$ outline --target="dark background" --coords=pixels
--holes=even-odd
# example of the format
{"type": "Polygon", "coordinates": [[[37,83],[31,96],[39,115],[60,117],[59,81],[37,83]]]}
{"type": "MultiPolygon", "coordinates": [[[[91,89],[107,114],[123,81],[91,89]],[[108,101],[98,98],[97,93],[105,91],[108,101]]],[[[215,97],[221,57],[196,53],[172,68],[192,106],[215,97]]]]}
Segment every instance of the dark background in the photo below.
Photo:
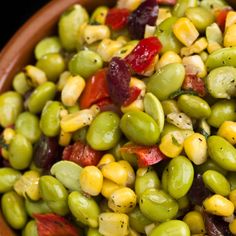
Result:
{"type": "Polygon", "coordinates": [[[24,22],[39,9],[44,5],[50,1],[48,0],[1,0],[0,9],[0,51],[3,47],[11,37],[24,22]]]}

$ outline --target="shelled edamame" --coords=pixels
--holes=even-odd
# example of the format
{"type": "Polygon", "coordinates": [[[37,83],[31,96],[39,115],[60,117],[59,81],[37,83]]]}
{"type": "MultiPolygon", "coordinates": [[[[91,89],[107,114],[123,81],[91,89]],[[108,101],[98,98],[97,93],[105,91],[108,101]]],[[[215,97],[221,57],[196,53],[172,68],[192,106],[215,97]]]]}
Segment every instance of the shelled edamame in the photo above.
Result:
{"type": "Polygon", "coordinates": [[[236,12],[222,0],[213,1],[209,0],[144,0],[118,0],[115,7],[99,6],[90,15],[84,7],[78,4],[72,6],[61,15],[58,24],[58,34],[42,39],[35,47],[36,64],[26,66],[14,77],[11,90],[0,95],[1,154],[0,159],[0,186],[1,210],[5,219],[11,228],[25,236],[45,236],[48,229],[52,236],[60,235],[75,236],[112,236],[176,236],[205,235],[212,236],[217,231],[218,235],[236,235],[236,218],[234,214],[236,205],[236,81],[236,12]]]}

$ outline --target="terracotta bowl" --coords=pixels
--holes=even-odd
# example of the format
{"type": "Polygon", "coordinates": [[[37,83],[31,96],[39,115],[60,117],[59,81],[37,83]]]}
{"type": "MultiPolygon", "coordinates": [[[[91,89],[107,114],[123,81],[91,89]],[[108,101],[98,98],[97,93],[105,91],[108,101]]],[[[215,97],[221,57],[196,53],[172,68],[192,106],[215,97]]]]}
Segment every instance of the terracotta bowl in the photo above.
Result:
{"type": "MultiPolygon", "coordinates": [[[[63,11],[73,4],[78,3],[86,7],[87,11],[91,11],[100,5],[106,5],[111,6],[115,4],[115,0],[54,0],[47,4],[27,21],[16,33],[3,49],[0,54],[0,93],[10,89],[14,75],[22,69],[26,65],[30,63],[33,59],[33,52],[34,48],[38,41],[44,37],[49,35],[56,31],[57,27],[57,23],[60,15],[63,11]]],[[[16,235],[6,224],[0,210],[0,236],[11,236],[16,235]]]]}

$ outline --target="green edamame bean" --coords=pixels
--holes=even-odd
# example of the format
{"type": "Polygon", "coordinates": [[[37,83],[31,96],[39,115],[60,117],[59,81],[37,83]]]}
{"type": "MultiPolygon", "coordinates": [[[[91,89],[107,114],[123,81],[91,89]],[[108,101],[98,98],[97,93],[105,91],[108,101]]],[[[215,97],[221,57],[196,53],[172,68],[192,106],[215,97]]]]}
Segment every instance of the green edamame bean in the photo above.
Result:
{"type": "Polygon", "coordinates": [[[48,37],[43,39],[37,43],[37,44],[34,51],[35,56],[38,61],[42,56],[43,56],[47,54],[54,53],[58,53],[60,52],[62,48],[59,38],[55,36],[51,36],[53,37],[48,37]]]}
{"type": "Polygon", "coordinates": [[[52,211],[49,207],[45,200],[32,201],[28,198],[26,198],[25,201],[25,207],[26,211],[29,216],[33,217],[33,214],[40,214],[51,213],[52,211]]]}
{"type": "Polygon", "coordinates": [[[153,222],[143,215],[139,208],[140,207],[135,207],[135,209],[130,213],[129,214],[129,222],[132,229],[133,229],[139,233],[145,233],[145,227],[153,222]]]}
{"type": "Polygon", "coordinates": [[[64,186],[70,190],[81,190],[80,185],[79,178],[80,180],[80,174],[82,170],[82,167],[75,163],[70,161],[63,160],[63,161],[56,162],[51,168],[50,171],[52,175],[56,175],[55,176],[64,186]]]}
{"type": "Polygon", "coordinates": [[[205,8],[201,7],[189,7],[191,8],[187,8],[185,14],[192,22],[196,28],[199,32],[204,32],[207,26],[211,25],[214,21],[214,17],[213,13],[209,10],[205,8]]]}
{"type": "Polygon", "coordinates": [[[38,236],[38,232],[37,227],[35,220],[32,220],[28,222],[22,232],[22,236],[38,236]]]}
{"type": "Polygon", "coordinates": [[[179,97],[177,103],[180,109],[181,110],[189,116],[197,119],[205,118],[209,117],[211,113],[211,109],[209,105],[206,101],[201,98],[197,96],[193,95],[184,94],[179,97]]]}
{"type": "Polygon", "coordinates": [[[93,228],[89,228],[87,232],[86,236],[101,236],[103,235],[99,233],[98,229],[93,228]]]}
{"type": "Polygon", "coordinates": [[[212,170],[207,170],[209,171],[204,172],[202,176],[204,184],[205,184],[207,188],[208,188],[213,192],[220,195],[225,196],[229,195],[230,191],[230,185],[226,178],[220,173],[216,171],[212,170]]]}
{"type": "Polygon", "coordinates": [[[120,123],[120,127],[122,131],[128,139],[136,143],[146,145],[152,145],[156,143],[158,141],[160,133],[157,124],[153,118],[147,114],[143,112],[139,111],[129,111],[124,114],[121,119],[120,123]]]}
{"type": "Polygon", "coordinates": [[[149,188],[160,188],[160,181],[157,174],[154,170],[147,168],[141,168],[139,169],[138,169],[135,181],[135,192],[138,197],[140,197],[145,190],[149,188]]]}
{"type": "Polygon", "coordinates": [[[4,168],[0,168],[0,193],[3,193],[9,191],[13,188],[14,183],[21,177],[21,173],[19,171],[15,170],[12,168],[6,167],[2,167],[4,168]]]}
{"type": "Polygon", "coordinates": [[[134,40],[132,41],[130,41],[118,50],[115,54],[115,56],[119,57],[123,59],[124,58],[129,54],[130,54],[133,49],[134,49],[138,42],[139,41],[134,40]]]}
{"type": "Polygon", "coordinates": [[[20,134],[16,134],[13,138],[9,145],[9,161],[11,165],[14,169],[21,170],[22,170],[28,167],[29,166],[32,159],[33,149],[32,145],[28,139],[22,135],[20,134]]]}
{"type": "Polygon", "coordinates": [[[174,100],[165,100],[161,102],[162,107],[164,112],[164,115],[167,115],[174,112],[180,112],[179,107],[178,109],[177,102],[174,100]]]}
{"type": "Polygon", "coordinates": [[[183,156],[179,156],[177,157],[172,159],[168,165],[168,191],[171,196],[176,199],[178,199],[186,195],[186,194],[189,190],[192,184],[194,176],[194,171],[193,166],[190,160],[187,158],[183,156]]]}
{"type": "Polygon", "coordinates": [[[88,126],[84,126],[86,127],[83,127],[80,129],[76,131],[72,134],[72,138],[74,142],[78,141],[79,140],[83,142],[86,142],[86,137],[88,129],[88,126]]]}
{"type": "Polygon", "coordinates": [[[40,113],[47,102],[47,101],[51,100],[55,97],[56,93],[56,85],[53,83],[49,81],[38,86],[30,96],[27,103],[28,107],[30,112],[35,113],[40,113]]]}
{"type": "Polygon", "coordinates": [[[60,113],[64,108],[60,102],[54,101],[48,101],[44,107],[42,111],[40,122],[39,124],[42,131],[46,136],[52,137],[57,136],[60,132],[60,113]]]}
{"type": "Polygon", "coordinates": [[[100,210],[98,205],[94,199],[92,198],[87,197],[79,192],[75,191],[74,191],[69,194],[68,201],[69,208],[71,212],[76,219],[78,221],[93,228],[99,227],[98,226],[98,217],[100,213],[100,210]]]}
{"type": "Polygon", "coordinates": [[[169,173],[168,164],[164,169],[162,173],[161,184],[162,189],[167,192],[168,192],[168,171],[169,173]]]}
{"type": "MultiPolygon", "coordinates": [[[[235,68],[231,66],[221,66],[221,67],[213,69],[208,75],[206,79],[206,83],[209,93],[215,98],[224,98],[229,99],[232,97],[230,96],[235,96],[236,90],[236,79],[235,81],[236,75],[236,68],[235,68]]],[[[235,56],[236,54],[236,49],[235,51],[235,56]]],[[[236,60],[236,55],[235,58],[236,60]]]]}
{"type": "Polygon", "coordinates": [[[17,229],[22,229],[26,223],[27,221],[27,215],[24,207],[24,203],[23,198],[22,198],[15,192],[13,190],[2,195],[1,204],[1,208],[4,216],[7,222],[12,228],[17,229]]]}
{"type": "Polygon", "coordinates": [[[227,47],[220,49],[213,52],[214,53],[209,54],[208,58],[206,62],[206,66],[208,71],[209,71],[215,68],[225,66],[236,66],[236,47],[227,47]]]}
{"type": "Polygon", "coordinates": [[[47,79],[54,82],[58,80],[60,75],[65,69],[65,62],[63,57],[58,53],[50,53],[52,54],[47,54],[43,56],[37,61],[36,66],[37,67],[43,71],[44,71],[47,77],[47,79]]]}
{"type": "Polygon", "coordinates": [[[39,182],[40,192],[42,197],[46,202],[51,210],[55,213],[61,215],[66,215],[68,212],[68,206],[67,201],[68,195],[67,191],[61,182],[60,182],[55,178],[51,176],[45,175],[41,177],[40,176],[39,182]]]}
{"type": "Polygon", "coordinates": [[[15,126],[16,131],[26,137],[30,142],[34,143],[40,138],[41,132],[40,128],[39,127],[39,120],[37,116],[29,112],[22,112],[18,117],[16,121],[15,126]]]}
{"type": "Polygon", "coordinates": [[[62,46],[68,51],[73,51],[77,46],[78,40],[77,42],[78,37],[78,33],[80,33],[80,28],[83,23],[87,23],[89,19],[89,17],[87,11],[80,5],[78,3],[67,10],[62,14],[58,24],[59,35],[61,42],[62,46]]]}
{"type": "Polygon", "coordinates": [[[178,220],[170,220],[172,221],[165,222],[157,226],[151,231],[150,236],[181,236],[189,236],[191,235],[190,230],[188,226],[185,222],[178,220]]]}
{"type": "Polygon", "coordinates": [[[196,7],[198,4],[197,0],[178,0],[178,2],[175,6],[173,10],[173,15],[177,17],[181,17],[184,16],[188,8],[192,7],[196,7]]]}
{"type": "Polygon", "coordinates": [[[149,78],[149,80],[147,84],[147,91],[153,93],[158,99],[162,101],[163,100],[168,99],[171,94],[179,89],[180,89],[181,86],[185,77],[185,70],[183,64],[177,63],[172,63],[164,66],[153,75],[149,78]]]}
{"type": "Polygon", "coordinates": [[[168,51],[173,51],[177,53],[179,53],[182,46],[182,45],[178,39],[175,36],[172,28],[178,18],[176,17],[169,17],[162,22],[158,26],[154,35],[158,37],[162,44],[161,54],[162,53],[164,53],[168,51]]]}
{"type": "Polygon", "coordinates": [[[100,56],[100,55],[95,52],[88,50],[84,50],[77,53],[77,54],[73,56],[69,63],[69,69],[71,73],[75,75],[79,75],[86,79],[90,77],[92,75],[103,66],[103,62],[101,57],[100,56]]]}
{"type": "Polygon", "coordinates": [[[229,172],[227,176],[227,180],[229,181],[230,185],[230,189],[231,191],[235,189],[236,189],[236,173],[234,172],[229,172]]]}
{"type": "Polygon", "coordinates": [[[207,122],[212,126],[217,128],[225,121],[235,121],[236,119],[236,112],[235,114],[236,109],[236,105],[235,100],[223,100],[215,103],[211,108],[211,115],[208,117],[207,122]]]}
{"type": "Polygon", "coordinates": [[[232,145],[222,137],[213,135],[214,136],[210,136],[207,140],[209,157],[210,156],[218,165],[226,170],[231,171],[236,171],[236,150],[233,145],[232,145]]]}
{"type": "Polygon", "coordinates": [[[119,116],[115,113],[114,112],[106,111],[107,112],[103,112],[98,115],[97,116],[89,127],[86,138],[90,146],[96,150],[107,150],[113,148],[118,142],[120,138],[121,134],[119,126],[120,120],[119,116]]]}
{"type": "Polygon", "coordinates": [[[26,73],[20,72],[14,76],[13,81],[13,87],[15,91],[22,95],[23,95],[28,91],[29,91],[31,87],[30,86],[28,82],[27,83],[27,78],[25,74],[26,73]]]}
{"type": "Polygon", "coordinates": [[[8,91],[0,95],[0,125],[4,127],[10,126],[14,124],[16,120],[18,115],[20,114],[23,109],[23,100],[20,94],[16,92],[12,91],[8,91]]]}
{"type": "Polygon", "coordinates": [[[162,190],[158,190],[154,188],[148,188],[150,189],[146,189],[140,197],[139,202],[139,206],[142,213],[145,216],[150,220],[154,221],[163,222],[171,219],[177,215],[178,209],[178,205],[176,201],[170,196],[165,192],[162,190]]]}
{"type": "Polygon", "coordinates": [[[213,11],[214,12],[217,8],[217,10],[222,9],[226,6],[227,6],[226,2],[223,0],[203,0],[199,2],[200,6],[201,6],[208,9],[209,10],[213,11]]]}

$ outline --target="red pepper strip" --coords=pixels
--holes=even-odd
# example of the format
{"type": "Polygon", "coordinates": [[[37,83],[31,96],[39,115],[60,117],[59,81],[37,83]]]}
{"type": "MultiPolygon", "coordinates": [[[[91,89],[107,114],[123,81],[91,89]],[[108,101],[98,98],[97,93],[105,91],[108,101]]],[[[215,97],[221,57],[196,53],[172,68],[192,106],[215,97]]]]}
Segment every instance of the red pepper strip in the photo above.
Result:
{"type": "Polygon", "coordinates": [[[61,216],[52,213],[48,213],[46,214],[34,214],[34,217],[36,221],[38,233],[39,236],[80,236],[80,235],[76,227],[70,223],[67,219],[61,216]]]}
{"type": "Polygon", "coordinates": [[[216,18],[216,22],[220,28],[223,33],[225,28],[225,23],[227,15],[229,11],[233,11],[232,10],[231,8],[225,8],[223,9],[217,14],[216,18]]]}
{"type": "Polygon", "coordinates": [[[177,0],[157,0],[157,3],[161,5],[169,5],[174,6],[177,2],[177,0]]]}
{"type": "Polygon", "coordinates": [[[88,108],[92,105],[101,100],[109,97],[109,95],[106,78],[107,70],[108,69],[102,69],[98,71],[91,77],[86,81],[86,85],[84,90],[80,98],[80,108],[83,109],[88,108]]]}
{"type": "Polygon", "coordinates": [[[206,94],[206,90],[204,81],[196,75],[194,74],[187,74],[182,85],[183,90],[191,90],[197,92],[200,97],[204,97],[206,94]]]}
{"type": "Polygon", "coordinates": [[[128,17],[130,13],[128,9],[122,8],[124,9],[118,8],[112,8],[111,10],[110,8],[106,17],[105,24],[112,28],[114,30],[119,30],[125,27],[128,21],[128,17]]]}
{"type": "Polygon", "coordinates": [[[120,150],[121,152],[125,152],[131,154],[136,154],[137,156],[138,167],[140,168],[149,166],[157,163],[167,158],[160,150],[158,146],[157,145],[149,146],[144,146],[132,144],[121,147],[120,150]]]}
{"type": "Polygon", "coordinates": [[[158,38],[154,37],[150,37],[148,38],[142,39],[138,44],[131,52],[131,53],[126,56],[124,60],[131,67],[133,71],[139,74],[143,74],[148,67],[152,62],[154,58],[160,51],[162,47],[162,45],[158,38]]]}
{"type": "Polygon", "coordinates": [[[63,151],[62,159],[64,160],[68,160],[76,163],[83,167],[85,166],[94,165],[96,166],[100,160],[103,154],[103,152],[92,149],[90,146],[85,144],[80,141],[78,141],[72,145],[66,146],[63,151]]]}
{"type": "Polygon", "coordinates": [[[135,101],[140,94],[141,93],[141,89],[138,89],[140,88],[133,86],[135,87],[130,87],[129,95],[128,99],[125,100],[123,104],[123,106],[127,106],[129,105],[134,101],[135,101]]]}

